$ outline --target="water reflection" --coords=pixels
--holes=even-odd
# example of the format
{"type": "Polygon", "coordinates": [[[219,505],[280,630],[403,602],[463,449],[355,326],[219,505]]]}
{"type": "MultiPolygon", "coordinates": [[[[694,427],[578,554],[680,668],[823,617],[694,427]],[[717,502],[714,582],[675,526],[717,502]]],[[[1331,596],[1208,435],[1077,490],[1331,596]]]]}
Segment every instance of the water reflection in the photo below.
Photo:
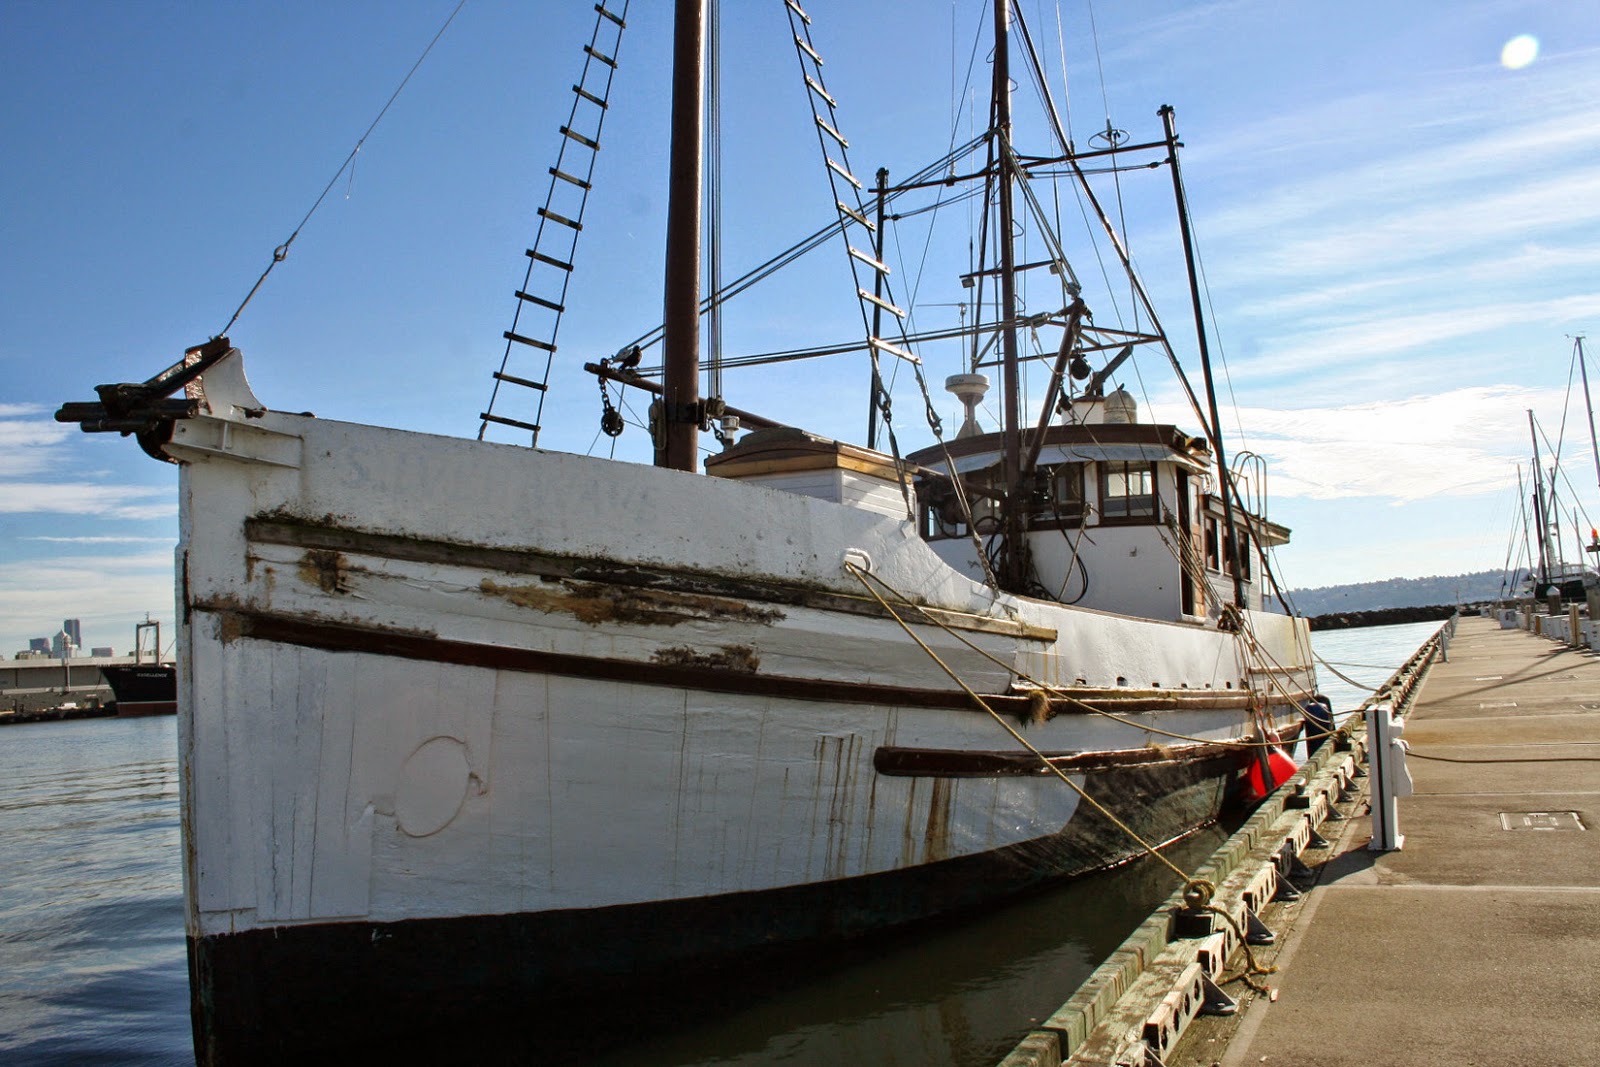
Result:
{"type": "Polygon", "coordinates": [[[172,719],[100,720],[8,726],[0,736],[0,831],[5,842],[0,870],[0,1059],[9,1064],[113,1063],[120,1064],[192,1064],[187,1017],[187,979],[183,940],[175,726],[172,719]]]}
{"type": "MultiPolygon", "coordinates": [[[[1147,860],[1064,885],[979,918],[898,935],[793,976],[793,985],[751,993],[743,1004],[723,1004],[716,1018],[648,1035],[606,1055],[584,1057],[587,1064],[616,1067],[646,1059],[657,1067],[723,1064],[834,1064],[852,1062],[960,1067],[991,1065],[1004,1056],[1027,1028],[1051,1014],[1178,883],[1166,866],[1147,860]]],[[[1167,854],[1181,868],[1196,866],[1224,840],[1224,832],[1211,827],[1172,847],[1167,854]]]]}

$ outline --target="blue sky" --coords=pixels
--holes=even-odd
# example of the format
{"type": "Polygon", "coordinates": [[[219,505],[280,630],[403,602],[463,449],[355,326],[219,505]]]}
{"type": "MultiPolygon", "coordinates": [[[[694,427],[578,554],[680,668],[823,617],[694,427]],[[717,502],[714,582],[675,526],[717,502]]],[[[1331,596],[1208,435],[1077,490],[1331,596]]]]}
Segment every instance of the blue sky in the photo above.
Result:
{"type": "MultiPolygon", "coordinates": [[[[1531,407],[1554,440],[1569,402],[1571,340],[1600,322],[1600,3],[1285,3],[1022,3],[1061,94],[1063,56],[1075,139],[1112,120],[1141,140],[1158,137],[1157,105],[1176,106],[1185,173],[1226,373],[1224,430],[1271,462],[1269,515],[1296,531],[1279,567],[1291,587],[1495,568],[1504,560],[1531,407]],[[1501,65],[1502,46],[1520,34],[1538,38],[1538,57],[1518,70],[1501,65]]],[[[126,646],[145,611],[170,621],[177,474],[122,438],[87,437],[49,418],[60,401],[91,398],[95,383],[144,378],[220,329],[455,4],[451,2],[227,4],[9,1],[0,10],[0,484],[0,653],[81,616],[87,644],[126,646]]],[[[475,434],[563,120],[593,5],[470,1],[231,332],[259,395],[274,408],[466,436],[475,434]]],[[[667,5],[636,3],[631,12],[542,445],[581,453],[594,447],[600,406],[593,380],[572,368],[641,335],[660,320],[667,5]]],[[[906,174],[948,145],[974,31],[988,18],[972,3],[840,4],[808,4],[857,172],[906,174]]],[[[730,3],[725,25],[725,258],[736,271],[819,226],[830,207],[780,1],[730,3]]],[[[728,311],[730,353],[853,337],[859,321],[833,245],[796,278],[728,311]]],[[[729,401],[845,440],[863,439],[865,370],[838,357],[730,378],[729,401]]],[[[1164,171],[1120,180],[1132,248],[1185,364],[1198,380],[1164,171]]],[[[903,285],[916,285],[920,325],[950,322],[965,233],[928,246],[909,222],[891,256],[903,285]]],[[[1167,371],[1146,357],[1122,377],[1149,415],[1195,427],[1167,371]]],[[[1592,463],[1574,402],[1562,455],[1578,503],[1600,518],[1592,463]]],[[[913,393],[897,392],[897,427],[906,448],[928,442],[913,393]]],[[[926,350],[931,378],[957,372],[954,353],[926,350]]],[[[644,433],[630,428],[616,455],[644,459],[644,433]]],[[[1096,273],[1095,256],[1064,234],[1079,272],[1096,273]]],[[[1019,94],[1019,138],[1037,135],[1019,94]]]]}

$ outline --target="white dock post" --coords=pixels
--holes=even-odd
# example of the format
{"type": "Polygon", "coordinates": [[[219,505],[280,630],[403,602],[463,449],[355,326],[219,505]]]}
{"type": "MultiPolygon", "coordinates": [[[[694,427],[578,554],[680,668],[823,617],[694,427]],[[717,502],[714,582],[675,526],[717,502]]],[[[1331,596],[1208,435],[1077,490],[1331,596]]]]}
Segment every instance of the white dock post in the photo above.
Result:
{"type": "Polygon", "coordinates": [[[1372,839],[1367,848],[1374,851],[1396,851],[1403,847],[1404,835],[1399,832],[1397,798],[1413,794],[1412,781],[1406,766],[1406,745],[1402,738],[1404,722],[1387,702],[1380,702],[1366,709],[1365,715],[1368,735],[1371,793],[1372,839]]]}

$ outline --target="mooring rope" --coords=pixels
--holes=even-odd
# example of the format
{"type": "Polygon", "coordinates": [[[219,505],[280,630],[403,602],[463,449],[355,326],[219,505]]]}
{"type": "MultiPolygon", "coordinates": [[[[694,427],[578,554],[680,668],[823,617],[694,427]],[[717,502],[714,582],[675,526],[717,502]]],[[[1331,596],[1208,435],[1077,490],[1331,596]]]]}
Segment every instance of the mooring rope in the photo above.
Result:
{"type": "Polygon", "coordinates": [[[1478,759],[1456,758],[1425,754],[1407,744],[1406,753],[1408,757],[1431,761],[1461,764],[1518,764],[1541,763],[1586,762],[1600,762],[1600,757],[1586,756],[1576,756],[1541,758],[1500,758],[1478,759]]]}
{"type": "Polygon", "coordinates": [[[1354,688],[1367,692],[1375,693],[1379,691],[1379,687],[1366,685],[1355,680],[1340,671],[1330,662],[1313,652],[1318,663],[1325,667],[1339,679],[1354,688]]]}
{"type": "Polygon", "coordinates": [[[1040,760],[1044,767],[1075,791],[1079,797],[1126,835],[1149,855],[1165,866],[1183,882],[1182,897],[1187,908],[1221,915],[1231,926],[1246,954],[1247,970],[1228,981],[1243,978],[1251,988],[1264,993],[1268,988],[1255,982],[1249,975],[1276,973],[1276,965],[1263,967],[1256,961],[1246,938],[1236,919],[1225,910],[1211,903],[1218,887],[1210,880],[1194,876],[1180,868],[1074,781],[1007,721],[925,642],[921,639],[867,579],[867,573],[851,561],[846,561],[844,566],[901,628],[970,698],[1015,740],[1040,760]]]}
{"type": "Polygon", "coordinates": [[[1006,720],[925,642],[866,579],[866,572],[849,560],[844,566],[902,629],[947,676],[958,685],[977,706],[986,713],[1021,745],[1040,760],[1049,771],[1070,787],[1084,800],[1126,834],[1150,855],[1156,858],[1187,883],[1194,881],[1188,874],[1174,864],[1107,808],[1092,797],[1006,720]]]}
{"type": "Polygon", "coordinates": [[[1277,747],[1277,743],[1244,739],[1213,739],[1181,734],[1138,722],[1097,707],[1070,695],[1059,686],[1043,682],[989,652],[946,624],[923,606],[911,600],[878,575],[862,571],[856,568],[856,576],[865,586],[867,577],[881,585],[905,606],[915,609],[931,624],[937,627],[975,653],[1035,688],[1034,693],[1048,701],[1057,701],[1126,726],[1160,736],[1191,743],[1222,746],[1244,750],[1277,747]]]}

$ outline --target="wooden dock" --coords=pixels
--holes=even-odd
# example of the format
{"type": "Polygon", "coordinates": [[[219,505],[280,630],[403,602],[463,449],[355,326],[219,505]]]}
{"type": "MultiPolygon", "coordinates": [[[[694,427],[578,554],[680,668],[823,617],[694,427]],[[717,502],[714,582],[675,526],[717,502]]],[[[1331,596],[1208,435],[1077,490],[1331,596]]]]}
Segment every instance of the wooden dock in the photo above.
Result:
{"type": "Polygon", "coordinates": [[[1262,956],[1280,969],[1267,979],[1275,994],[1246,993],[1236,1017],[1198,1018],[1164,1060],[1168,1067],[1369,1067],[1373,1065],[1579,1065],[1600,1062],[1600,704],[1600,656],[1479,617],[1462,618],[1446,660],[1430,667],[1404,729],[1415,793],[1399,801],[1402,851],[1370,852],[1371,824],[1361,801],[1347,822],[1324,824],[1330,847],[1301,857],[1318,871],[1315,884],[1297,901],[1269,905],[1262,916],[1280,935],[1262,956]]]}

